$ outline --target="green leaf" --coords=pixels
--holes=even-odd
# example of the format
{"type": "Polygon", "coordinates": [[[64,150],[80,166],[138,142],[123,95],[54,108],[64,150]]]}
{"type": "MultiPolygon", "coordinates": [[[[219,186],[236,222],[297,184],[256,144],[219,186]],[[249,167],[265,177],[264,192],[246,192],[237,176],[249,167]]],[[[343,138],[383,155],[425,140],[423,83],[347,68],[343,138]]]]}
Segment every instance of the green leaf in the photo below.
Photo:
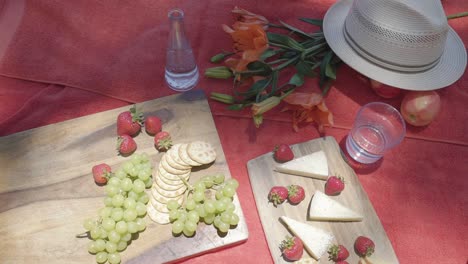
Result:
{"type": "Polygon", "coordinates": [[[336,80],[336,70],[335,66],[330,63],[326,65],[325,74],[328,77],[334,80],[336,80]]]}
{"type": "Polygon", "coordinates": [[[242,104],[232,104],[234,105],[230,105],[226,108],[229,110],[232,110],[237,111],[241,110],[248,105],[242,104]]]}
{"type": "Polygon", "coordinates": [[[302,45],[291,37],[281,34],[274,33],[268,32],[267,35],[269,42],[271,45],[275,45],[277,46],[291,49],[301,51],[304,49],[302,45]]]}
{"type": "Polygon", "coordinates": [[[264,61],[265,60],[271,57],[276,55],[278,52],[278,51],[270,49],[268,49],[262,53],[260,57],[260,60],[264,61]]]}
{"type": "Polygon", "coordinates": [[[296,73],[296,75],[295,73],[289,81],[289,84],[297,86],[302,86],[304,82],[304,76],[302,74],[296,73]]]}
{"type": "Polygon", "coordinates": [[[253,61],[247,65],[247,69],[250,70],[246,73],[252,73],[252,75],[268,76],[271,75],[272,71],[272,69],[268,64],[261,61],[253,61]]]}
{"type": "Polygon", "coordinates": [[[332,50],[331,50],[327,52],[321,62],[320,67],[320,75],[319,86],[322,87],[323,87],[324,83],[325,82],[327,78],[326,72],[327,64],[328,66],[334,54],[332,50]]]}
{"type": "Polygon", "coordinates": [[[268,79],[263,79],[256,82],[248,89],[248,91],[239,94],[242,94],[246,96],[256,96],[261,92],[266,89],[266,87],[270,84],[271,80],[270,78],[266,78],[268,79]]]}
{"type": "Polygon", "coordinates": [[[283,26],[287,28],[293,32],[298,34],[302,36],[307,38],[311,38],[311,36],[307,33],[303,32],[303,31],[292,26],[288,24],[281,21],[279,21],[283,26]]]}
{"type": "Polygon", "coordinates": [[[267,95],[270,96],[274,95],[278,87],[279,72],[277,71],[273,71],[272,78],[271,86],[272,86],[270,93],[267,95]]]}
{"type": "Polygon", "coordinates": [[[307,23],[321,27],[323,26],[323,20],[317,19],[303,18],[298,19],[300,20],[307,23]]]}
{"type": "Polygon", "coordinates": [[[316,73],[315,73],[313,68],[308,64],[305,62],[301,60],[295,65],[296,69],[299,74],[304,75],[310,77],[316,77],[316,73]]]}

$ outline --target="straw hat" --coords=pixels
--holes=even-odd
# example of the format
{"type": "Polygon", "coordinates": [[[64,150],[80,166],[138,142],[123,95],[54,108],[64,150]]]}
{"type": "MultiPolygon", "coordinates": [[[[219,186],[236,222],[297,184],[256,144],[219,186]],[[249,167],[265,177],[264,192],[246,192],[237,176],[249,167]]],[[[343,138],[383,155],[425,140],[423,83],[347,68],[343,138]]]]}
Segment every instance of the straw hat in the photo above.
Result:
{"type": "Polygon", "coordinates": [[[448,86],[456,81],[463,75],[467,62],[466,50],[462,41],[453,29],[449,27],[440,0],[341,0],[334,4],[326,13],[323,24],[324,33],[328,44],[338,57],[351,67],[370,78],[391,86],[411,90],[432,90],[448,86]]]}

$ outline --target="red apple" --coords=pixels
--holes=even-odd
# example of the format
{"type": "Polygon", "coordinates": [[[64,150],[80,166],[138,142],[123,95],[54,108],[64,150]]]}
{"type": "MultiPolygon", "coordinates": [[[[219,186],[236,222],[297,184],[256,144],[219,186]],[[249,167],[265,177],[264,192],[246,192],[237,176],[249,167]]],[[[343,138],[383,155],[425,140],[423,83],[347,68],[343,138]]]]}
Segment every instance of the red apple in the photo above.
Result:
{"type": "Polygon", "coordinates": [[[398,88],[386,85],[375,80],[371,79],[370,80],[370,84],[372,89],[373,89],[376,94],[384,98],[391,99],[389,98],[394,98],[398,96],[402,93],[402,90],[398,88]]]}
{"type": "Polygon", "coordinates": [[[406,94],[403,99],[400,110],[403,117],[406,121],[408,123],[415,126],[425,126],[432,122],[436,117],[440,111],[441,104],[440,97],[437,92],[433,91],[411,91],[406,94]]]}

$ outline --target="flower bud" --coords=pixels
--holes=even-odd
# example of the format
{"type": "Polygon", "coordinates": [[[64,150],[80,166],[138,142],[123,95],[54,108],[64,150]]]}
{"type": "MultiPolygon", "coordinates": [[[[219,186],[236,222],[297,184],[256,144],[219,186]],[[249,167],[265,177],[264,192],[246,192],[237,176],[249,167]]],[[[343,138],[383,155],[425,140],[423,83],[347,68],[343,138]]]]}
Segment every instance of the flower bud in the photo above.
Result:
{"type": "Polygon", "coordinates": [[[252,105],[252,112],[253,116],[260,115],[268,111],[276,106],[281,102],[281,98],[276,96],[272,96],[259,103],[256,103],[252,105]]]}
{"type": "Polygon", "coordinates": [[[224,66],[219,66],[221,67],[214,67],[206,69],[205,74],[206,77],[221,79],[226,79],[232,77],[232,72],[229,68],[224,66]]]}

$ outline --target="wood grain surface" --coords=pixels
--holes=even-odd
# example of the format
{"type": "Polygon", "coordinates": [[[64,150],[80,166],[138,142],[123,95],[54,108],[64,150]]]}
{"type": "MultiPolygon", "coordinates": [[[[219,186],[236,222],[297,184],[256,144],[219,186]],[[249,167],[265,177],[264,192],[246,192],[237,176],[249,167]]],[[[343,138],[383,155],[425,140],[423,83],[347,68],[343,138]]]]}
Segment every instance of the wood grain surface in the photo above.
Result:
{"type": "MultiPolygon", "coordinates": [[[[341,194],[332,198],[364,215],[364,220],[360,222],[340,222],[312,221],[307,219],[308,209],[313,193],[317,190],[324,192],[325,181],[304,177],[280,173],[273,170],[276,164],[270,152],[248,162],[248,171],[256,203],[272,257],[276,263],[288,263],[282,258],[279,246],[282,240],[290,233],[278,217],[284,215],[324,229],[333,233],[335,237],[334,243],[342,244],[350,251],[350,257],[346,260],[350,263],[358,263],[359,259],[353,249],[353,245],[356,238],[361,235],[372,238],[376,245],[375,260],[374,264],[385,263],[398,263],[398,259],[374,209],[354,172],[343,159],[338,145],[334,137],[325,137],[291,146],[296,158],[316,151],[323,150],[327,157],[330,175],[337,175],[345,178],[346,186],[341,194]],[[275,208],[272,203],[268,203],[268,194],[271,187],[278,185],[286,186],[292,184],[298,184],[304,187],[306,194],[306,199],[296,206],[287,203],[283,203],[275,208]]],[[[329,254],[325,253],[318,263],[334,263],[327,259],[329,254]]],[[[306,252],[303,257],[311,257],[306,252]]]]}
{"type": "MultiPolygon", "coordinates": [[[[88,238],[78,238],[74,236],[85,231],[82,225],[84,219],[97,216],[98,209],[103,207],[104,189],[94,183],[91,172],[92,166],[104,162],[109,164],[114,170],[129,158],[118,156],[116,149],[116,119],[118,114],[131,108],[124,107],[26,131],[0,138],[0,236],[0,263],[5,264],[32,263],[95,263],[94,256],[87,252],[88,238]]],[[[202,90],[183,93],[137,104],[137,108],[147,115],[158,115],[164,122],[163,129],[171,133],[174,143],[186,143],[197,140],[209,142],[214,146],[217,152],[217,159],[211,166],[194,169],[190,177],[191,182],[202,176],[220,172],[224,173],[227,178],[231,177],[206,98],[202,90]]],[[[248,231],[237,196],[235,202],[240,221],[236,229],[231,229],[226,236],[220,237],[213,226],[199,225],[195,237],[187,238],[183,236],[173,237],[170,225],[158,225],[146,217],[148,228],[135,239],[122,254],[122,263],[161,263],[170,262],[235,244],[244,242],[248,237],[248,231]]],[[[162,156],[154,147],[153,138],[142,131],[135,139],[138,145],[137,153],[147,152],[155,167],[162,156]]]]}

